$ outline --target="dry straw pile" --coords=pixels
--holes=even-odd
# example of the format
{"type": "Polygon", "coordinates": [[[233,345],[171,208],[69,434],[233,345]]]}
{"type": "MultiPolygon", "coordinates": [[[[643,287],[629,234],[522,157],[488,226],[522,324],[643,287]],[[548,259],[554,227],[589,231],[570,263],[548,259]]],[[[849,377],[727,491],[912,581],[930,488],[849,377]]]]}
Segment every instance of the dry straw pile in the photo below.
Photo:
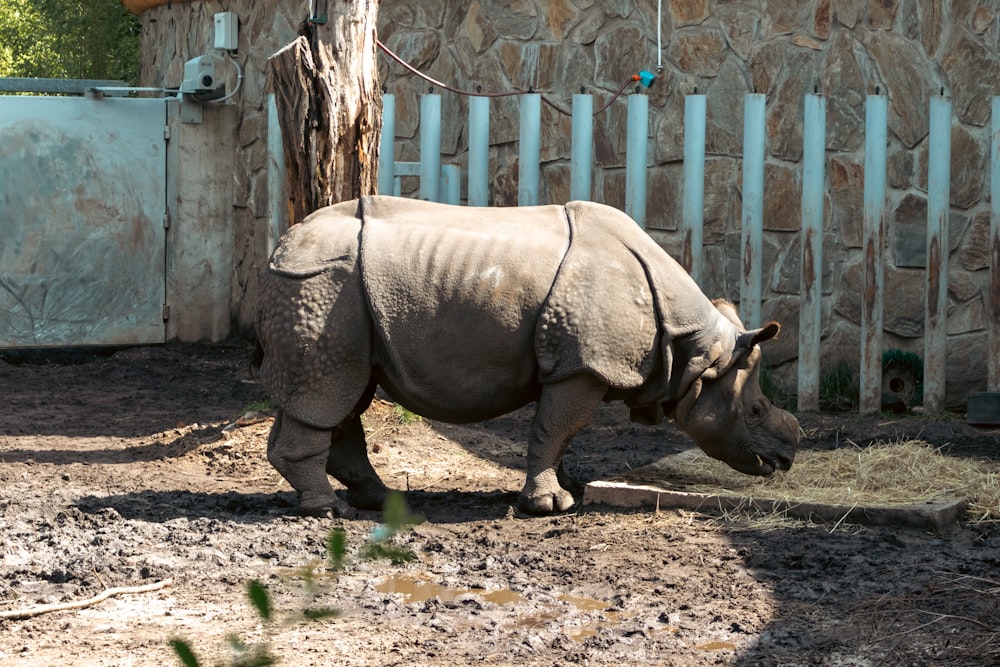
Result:
{"type": "Polygon", "coordinates": [[[924,441],[914,440],[892,443],[876,443],[866,447],[851,445],[825,451],[800,450],[791,470],[765,478],[750,477],[737,472],[722,463],[709,458],[699,450],[692,450],[660,461],[629,476],[630,481],[648,483],[667,489],[689,492],[782,500],[794,503],[818,503],[836,505],[906,505],[938,500],[964,498],[968,500],[966,519],[971,522],[1000,521],[1000,479],[997,465],[986,461],[948,456],[924,441]]]}

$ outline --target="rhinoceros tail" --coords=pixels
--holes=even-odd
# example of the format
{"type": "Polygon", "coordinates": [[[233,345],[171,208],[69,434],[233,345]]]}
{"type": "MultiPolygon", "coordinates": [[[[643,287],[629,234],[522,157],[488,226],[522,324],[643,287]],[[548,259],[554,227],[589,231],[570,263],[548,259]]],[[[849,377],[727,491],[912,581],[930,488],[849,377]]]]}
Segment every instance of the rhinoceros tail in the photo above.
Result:
{"type": "Polygon", "coordinates": [[[264,357],[264,348],[258,339],[256,345],[251,363],[248,369],[249,374],[252,379],[257,380],[259,379],[259,371],[262,365],[264,357]]]}

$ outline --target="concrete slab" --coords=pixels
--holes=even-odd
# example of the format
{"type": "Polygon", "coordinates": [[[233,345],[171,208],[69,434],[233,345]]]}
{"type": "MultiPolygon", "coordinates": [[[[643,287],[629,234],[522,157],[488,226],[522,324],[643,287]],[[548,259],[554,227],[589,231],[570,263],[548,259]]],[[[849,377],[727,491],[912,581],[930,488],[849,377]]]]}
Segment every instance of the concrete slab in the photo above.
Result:
{"type": "Polygon", "coordinates": [[[967,424],[981,426],[993,426],[1000,425],[1000,392],[987,391],[970,394],[967,398],[967,424]]]}
{"type": "Polygon", "coordinates": [[[965,499],[952,499],[897,506],[855,506],[814,503],[797,503],[792,501],[721,494],[698,493],[669,490],[650,485],[605,481],[596,481],[586,484],[582,505],[600,504],[626,508],[681,508],[700,511],[743,512],[753,511],[779,514],[792,518],[810,520],[821,523],[837,523],[844,522],[880,526],[897,526],[942,532],[956,523],[964,511],[967,503],[965,499]]]}

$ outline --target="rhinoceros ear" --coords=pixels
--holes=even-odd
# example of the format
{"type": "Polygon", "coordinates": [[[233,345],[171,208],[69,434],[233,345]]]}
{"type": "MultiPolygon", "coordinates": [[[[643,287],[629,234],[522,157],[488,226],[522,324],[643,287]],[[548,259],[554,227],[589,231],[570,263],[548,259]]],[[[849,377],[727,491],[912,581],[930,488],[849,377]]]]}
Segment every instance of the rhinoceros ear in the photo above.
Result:
{"type": "Polygon", "coordinates": [[[761,342],[775,338],[780,331],[780,324],[774,321],[771,321],[761,328],[741,333],[737,338],[736,349],[751,349],[761,342]]]}

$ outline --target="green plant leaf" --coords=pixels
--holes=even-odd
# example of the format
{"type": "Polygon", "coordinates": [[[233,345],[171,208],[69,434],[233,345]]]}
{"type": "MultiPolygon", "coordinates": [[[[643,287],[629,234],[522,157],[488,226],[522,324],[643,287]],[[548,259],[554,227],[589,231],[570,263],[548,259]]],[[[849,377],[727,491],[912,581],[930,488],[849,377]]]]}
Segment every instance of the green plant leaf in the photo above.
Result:
{"type": "Polygon", "coordinates": [[[308,564],[300,567],[297,571],[302,580],[302,585],[303,591],[309,595],[314,596],[317,588],[317,582],[315,570],[315,564],[308,564]]]}
{"type": "Polygon", "coordinates": [[[261,401],[252,402],[243,407],[240,414],[243,415],[254,412],[259,413],[267,413],[274,410],[274,406],[269,398],[261,401]]]}
{"type": "Polygon", "coordinates": [[[416,554],[410,549],[383,542],[367,542],[361,551],[361,558],[365,560],[370,560],[387,559],[394,565],[400,565],[406,562],[416,560],[416,554]]]}
{"type": "Polygon", "coordinates": [[[277,659],[271,655],[266,647],[256,649],[253,653],[233,662],[230,667],[267,667],[276,664],[277,659]]]}
{"type": "Polygon", "coordinates": [[[170,640],[171,647],[182,663],[186,667],[199,667],[200,664],[189,644],[185,641],[181,639],[176,638],[170,640]]]}
{"type": "Polygon", "coordinates": [[[248,649],[247,645],[235,634],[227,634],[226,640],[231,649],[236,652],[243,653],[247,651],[248,649]]]}
{"type": "Polygon", "coordinates": [[[342,571],[346,562],[347,552],[347,540],[346,531],[341,528],[335,528],[330,531],[327,540],[327,553],[329,562],[332,569],[336,571],[342,571]]]}
{"type": "Polygon", "coordinates": [[[396,415],[401,425],[407,425],[421,422],[423,417],[413,412],[398,404],[395,404],[393,408],[396,415]]]}
{"type": "Polygon", "coordinates": [[[321,620],[327,618],[338,618],[343,613],[340,609],[333,607],[319,607],[317,608],[307,608],[302,610],[302,616],[309,620],[321,620]]]}
{"type": "Polygon", "coordinates": [[[266,587],[257,580],[250,580],[247,584],[247,592],[251,602],[258,613],[264,620],[270,620],[272,612],[268,591],[266,587]]]}
{"type": "Polygon", "coordinates": [[[391,491],[387,494],[383,512],[383,523],[394,533],[407,526],[416,525],[423,522],[423,517],[414,514],[410,514],[406,504],[404,495],[398,491],[391,491]]]}
{"type": "Polygon", "coordinates": [[[388,527],[394,531],[402,527],[406,519],[407,510],[405,500],[401,493],[394,491],[387,494],[383,514],[383,521],[388,527]]]}

